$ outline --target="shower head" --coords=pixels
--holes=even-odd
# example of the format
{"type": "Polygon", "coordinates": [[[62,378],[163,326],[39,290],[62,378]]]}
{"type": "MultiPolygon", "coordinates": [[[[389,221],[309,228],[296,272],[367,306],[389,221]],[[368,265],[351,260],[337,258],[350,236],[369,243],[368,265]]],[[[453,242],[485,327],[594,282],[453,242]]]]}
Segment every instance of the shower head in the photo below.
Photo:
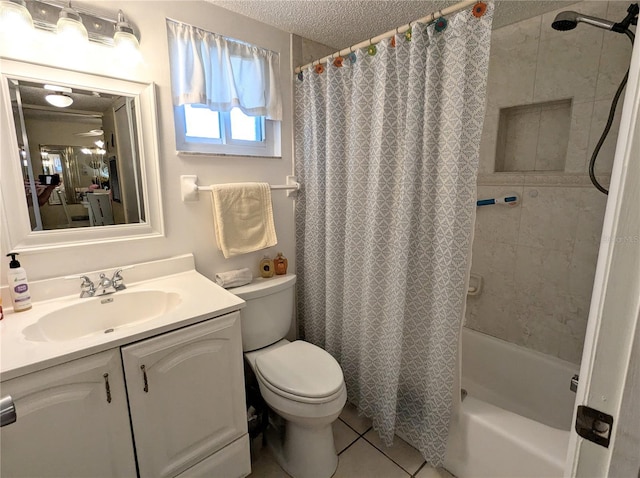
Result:
{"type": "Polygon", "coordinates": [[[552,24],[553,29],[561,31],[567,31],[576,28],[577,24],[580,22],[586,23],[590,25],[608,30],[613,30],[615,23],[608,20],[590,16],[571,11],[563,11],[557,15],[552,24]]]}

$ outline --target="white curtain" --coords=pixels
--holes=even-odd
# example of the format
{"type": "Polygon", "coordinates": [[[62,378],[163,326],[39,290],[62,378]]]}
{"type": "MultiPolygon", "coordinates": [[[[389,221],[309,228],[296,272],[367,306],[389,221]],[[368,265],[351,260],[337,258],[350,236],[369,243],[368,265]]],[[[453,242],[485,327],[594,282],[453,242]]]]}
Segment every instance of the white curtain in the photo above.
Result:
{"type": "Polygon", "coordinates": [[[174,107],[185,104],[203,104],[215,111],[229,111],[234,107],[240,108],[247,116],[264,116],[272,120],[282,120],[282,104],[279,85],[279,54],[275,52],[206,31],[190,25],[167,19],[167,26],[174,107]]]}
{"type": "Polygon", "coordinates": [[[354,64],[348,57],[340,68],[329,64],[324,72],[306,71],[296,79],[296,173],[303,187],[296,206],[298,317],[303,337],[332,353],[343,367],[349,398],[369,418],[385,443],[390,444],[395,432],[408,439],[435,466],[443,463],[451,415],[457,366],[458,341],[464,309],[475,206],[478,151],[484,115],[485,89],[493,8],[490,4],[484,16],[476,19],[468,9],[449,18],[446,30],[437,32],[436,25],[414,25],[410,42],[397,35],[395,48],[387,41],[377,44],[377,53],[371,56],[366,49],[356,52],[354,64]]]}

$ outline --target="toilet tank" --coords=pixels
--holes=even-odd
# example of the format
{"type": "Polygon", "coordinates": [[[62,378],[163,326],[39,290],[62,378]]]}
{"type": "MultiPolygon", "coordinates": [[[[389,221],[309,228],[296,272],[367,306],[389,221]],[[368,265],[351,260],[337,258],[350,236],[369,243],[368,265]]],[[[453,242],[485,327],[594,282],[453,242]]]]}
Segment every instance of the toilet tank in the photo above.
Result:
{"type": "Polygon", "coordinates": [[[269,278],[257,278],[247,285],[228,290],[246,301],[246,305],[241,311],[241,324],[243,351],[252,351],[273,344],[286,336],[290,328],[294,310],[294,287],[296,279],[295,275],[291,274],[269,278]]]}

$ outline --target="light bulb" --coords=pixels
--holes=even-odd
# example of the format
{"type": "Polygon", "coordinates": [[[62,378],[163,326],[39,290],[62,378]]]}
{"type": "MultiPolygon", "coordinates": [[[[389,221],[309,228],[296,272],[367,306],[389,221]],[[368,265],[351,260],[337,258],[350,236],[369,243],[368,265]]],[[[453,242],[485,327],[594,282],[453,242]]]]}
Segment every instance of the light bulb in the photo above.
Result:
{"type": "Polygon", "coordinates": [[[69,6],[63,8],[60,12],[57,24],[57,33],[66,45],[71,46],[77,44],[78,42],[83,43],[88,42],[88,33],[78,12],[69,6]]]}
{"type": "Polygon", "coordinates": [[[0,3],[0,29],[4,32],[10,30],[18,34],[23,31],[33,30],[34,27],[32,17],[26,6],[25,0],[2,0],[0,3]]]}
{"type": "Polygon", "coordinates": [[[139,42],[130,24],[126,20],[121,9],[118,13],[118,21],[115,28],[114,41],[114,45],[121,59],[125,60],[132,63],[138,63],[142,59],[139,42]]]}

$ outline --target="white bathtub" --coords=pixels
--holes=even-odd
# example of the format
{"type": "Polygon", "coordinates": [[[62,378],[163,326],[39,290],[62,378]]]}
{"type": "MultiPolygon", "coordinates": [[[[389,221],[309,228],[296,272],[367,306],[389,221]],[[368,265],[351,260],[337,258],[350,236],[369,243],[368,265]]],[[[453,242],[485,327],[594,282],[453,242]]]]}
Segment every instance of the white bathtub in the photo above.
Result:
{"type": "Polygon", "coordinates": [[[460,478],[501,477],[562,477],[569,436],[575,394],[569,390],[570,378],[579,371],[576,365],[464,328],[462,334],[462,386],[468,393],[461,406],[460,415],[453,425],[447,449],[445,468],[460,478]]]}

